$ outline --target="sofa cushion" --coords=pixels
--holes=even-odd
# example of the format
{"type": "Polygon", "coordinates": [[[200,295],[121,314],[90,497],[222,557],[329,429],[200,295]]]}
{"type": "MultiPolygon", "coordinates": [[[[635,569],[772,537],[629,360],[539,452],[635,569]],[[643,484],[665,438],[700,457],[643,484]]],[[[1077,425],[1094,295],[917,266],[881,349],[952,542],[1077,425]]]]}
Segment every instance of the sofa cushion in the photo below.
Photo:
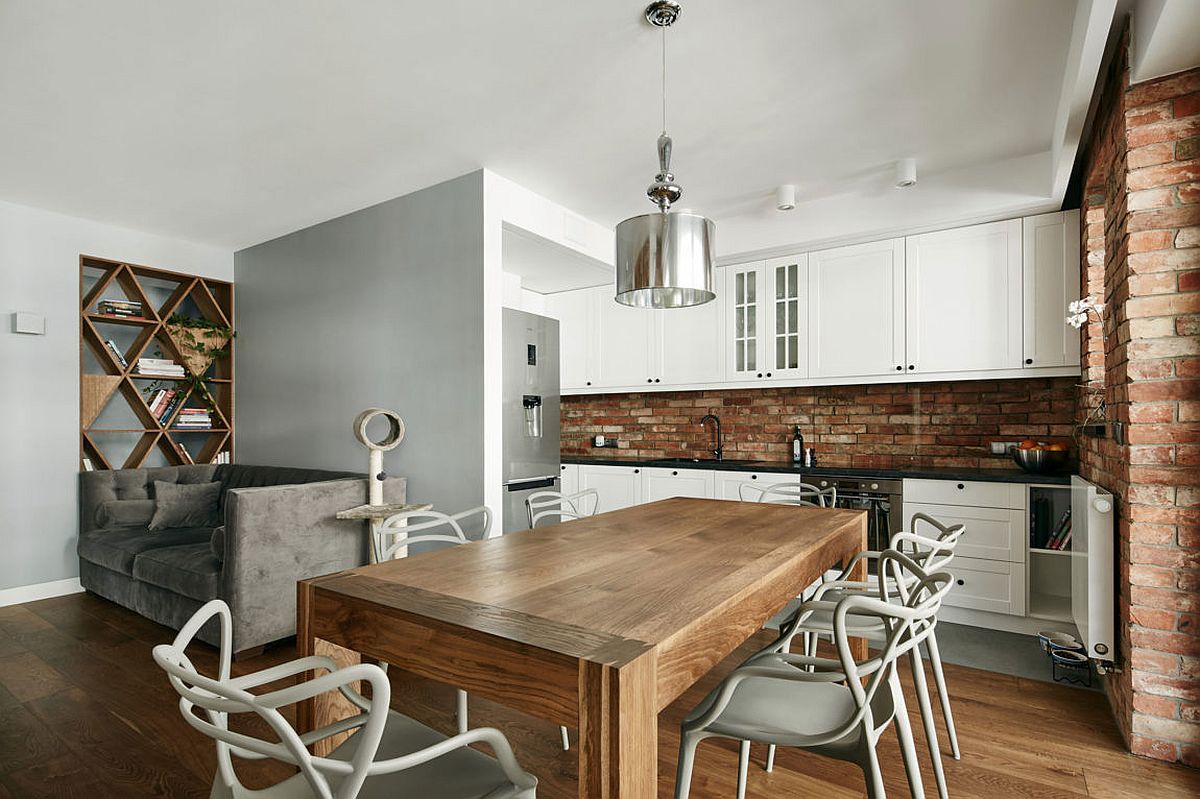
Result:
{"type": "Polygon", "coordinates": [[[364,475],[355,473],[303,468],[233,464],[218,465],[214,478],[222,484],[221,499],[221,508],[223,512],[228,489],[267,487],[283,485],[291,485],[341,479],[362,479],[364,475]]]}
{"type": "Polygon", "coordinates": [[[179,484],[161,481],[154,481],[156,510],[149,524],[149,529],[157,531],[170,528],[179,528],[205,526],[210,528],[219,524],[218,509],[221,486],[217,481],[195,484],[179,484]]]}
{"type": "Polygon", "coordinates": [[[223,562],[224,561],[225,541],[225,527],[223,525],[213,529],[210,539],[210,549],[214,557],[223,562]]]}
{"type": "Polygon", "coordinates": [[[104,528],[128,526],[148,526],[155,512],[155,501],[150,499],[119,499],[100,502],[95,521],[97,526],[104,528]]]}
{"type": "Polygon", "coordinates": [[[216,598],[220,580],[221,564],[212,554],[208,543],[204,542],[149,550],[138,555],[133,563],[133,578],[199,601],[205,601],[216,598]]]}
{"type": "Polygon", "coordinates": [[[211,536],[211,528],[178,528],[161,531],[151,531],[145,527],[124,527],[80,532],[78,553],[81,558],[95,564],[132,577],[135,557],[141,553],[153,549],[197,543],[207,544],[211,536]]]}

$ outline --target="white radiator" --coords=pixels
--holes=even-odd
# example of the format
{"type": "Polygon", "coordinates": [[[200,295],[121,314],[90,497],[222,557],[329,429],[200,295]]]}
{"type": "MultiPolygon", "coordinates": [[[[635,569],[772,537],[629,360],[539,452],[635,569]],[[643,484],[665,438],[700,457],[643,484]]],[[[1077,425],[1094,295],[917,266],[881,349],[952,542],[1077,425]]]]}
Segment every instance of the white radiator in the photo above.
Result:
{"type": "Polygon", "coordinates": [[[1114,655],[1114,622],[1116,615],[1114,592],[1116,577],[1114,565],[1114,506],[1112,494],[1077,476],[1073,476],[1071,484],[1072,553],[1071,576],[1072,615],[1089,657],[1101,661],[1112,662],[1114,655]]]}

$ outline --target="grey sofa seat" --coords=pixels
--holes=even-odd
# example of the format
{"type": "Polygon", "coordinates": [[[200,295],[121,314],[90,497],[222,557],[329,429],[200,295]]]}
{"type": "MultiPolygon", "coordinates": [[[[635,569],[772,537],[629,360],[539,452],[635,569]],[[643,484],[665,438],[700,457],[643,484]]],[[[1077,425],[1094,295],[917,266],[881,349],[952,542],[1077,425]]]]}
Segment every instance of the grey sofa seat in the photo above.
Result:
{"type": "Polygon", "coordinates": [[[177,528],[151,532],[145,527],[115,527],[81,531],[77,551],[79,557],[92,563],[128,576],[135,576],[134,567],[136,558],[147,551],[200,543],[207,545],[213,531],[208,528],[177,528]]]}
{"type": "Polygon", "coordinates": [[[214,556],[207,539],[201,543],[197,543],[153,549],[139,554],[134,562],[133,577],[137,580],[161,587],[205,603],[219,595],[222,562],[214,556]]]}
{"type": "MultiPolygon", "coordinates": [[[[249,649],[295,634],[297,581],[366,564],[369,534],[363,522],[336,520],[336,512],[367,502],[367,480],[360,474],[313,469],[223,464],[85,472],[80,475],[79,559],[81,583],[85,589],[137,612],[157,622],[178,629],[206,600],[225,599],[233,614],[235,652],[249,649]],[[180,484],[220,482],[220,515],[213,527],[192,527],[152,531],[143,526],[111,523],[110,518],[131,519],[128,513],[113,514],[113,504],[129,510],[121,501],[137,501],[144,510],[153,496],[155,480],[180,484]],[[212,540],[215,526],[224,527],[223,534],[212,540]]],[[[383,484],[386,502],[405,501],[405,479],[389,477],[383,484]]],[[[199,638],[213,644],[219,643],[217,625],[201,630],[199,638]]]]}

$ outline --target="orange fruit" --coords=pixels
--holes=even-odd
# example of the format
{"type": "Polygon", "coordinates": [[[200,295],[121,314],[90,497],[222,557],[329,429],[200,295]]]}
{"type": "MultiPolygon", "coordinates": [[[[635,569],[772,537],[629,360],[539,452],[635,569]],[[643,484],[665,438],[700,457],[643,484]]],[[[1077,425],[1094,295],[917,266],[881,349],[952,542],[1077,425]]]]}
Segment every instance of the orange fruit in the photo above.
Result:
{"type": "Polygon", "coordinates": [[[1039,446],[1037,441],[1032,439],[1026,439],[1019,442],[1018,448],[1024,450],[1030,450],[1035,449],[1039,446]]]}
{"type": "Polygon", "coordinates": [[[1063,452],[1068,451],[1069,446],[1065,443],[1059,442],[1049,444],[1044,448],[1050,451],[1063,452]]]}

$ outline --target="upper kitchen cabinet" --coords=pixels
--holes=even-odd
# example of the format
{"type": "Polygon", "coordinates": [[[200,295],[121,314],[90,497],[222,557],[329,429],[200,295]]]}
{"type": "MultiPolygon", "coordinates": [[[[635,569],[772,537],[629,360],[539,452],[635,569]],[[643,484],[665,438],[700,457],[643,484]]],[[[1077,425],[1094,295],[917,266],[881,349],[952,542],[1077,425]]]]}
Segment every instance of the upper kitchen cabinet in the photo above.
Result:
{"type": "Polygon", "coordinates": [[[843,377],[894,374],[905,371],[905,239],[893,239],[815,252],[808,256],[808,338],[809,372],[812,377],[843,377]]]}
{"type": "Polygon", "coordinates": [[[1017,219],[906,237],[906,373],[948,373],[1022,368],[1022,220],[1017,219]]]}
{"type": "Polygon", "coordinates": [[[725,268],[726,314],[726,379],[731,380],[786,379],[804,377],[808,375],[807,318],[807,281],[808,255],[794,256],[725,268]]]}
{"type": "Polygon", "coordinates": [[[1080,357],[1080,333],[1065,322],[1067,304],[1080,296],[1080,239],[1079,210],[1028,217],[1023,220],[1024,314],[1023,345],[1023,363],[1026,368],[1078,366],[1080,357]]]}
{"type": "Polygon", "coordinates": [[[657,375],[652,364],[652,337],[655,331],[655,318],[651,310],[623,305],[614,300],[612,287],[605,287],[598,299],[596,308],[598,323],[593,329],[598,355],[598,367],[596,375],[596,385],[607,388],[653,384],[657,378],[661,384],[661,375],[657,375]]]}
{"type": "Polygon", "coordinates": [[[546,295],[545,304],[546,314],[559,320],[560,344],[560,385],[563,390],[590,388],[596,381],[597,339],[592,332],[598,324],[600,294],[605,291],[605,286],[555,293],[546,295]]]}
{"type": "Polygon", "coordinates": [[[718,285],[716,299],[702,305],[675,309],[653,311],[654,320],[652,361],[655,380],[667,385],[716,384],[723,379],[725,364],[724,338],[722,331],[724,296],[718,285]]]}

